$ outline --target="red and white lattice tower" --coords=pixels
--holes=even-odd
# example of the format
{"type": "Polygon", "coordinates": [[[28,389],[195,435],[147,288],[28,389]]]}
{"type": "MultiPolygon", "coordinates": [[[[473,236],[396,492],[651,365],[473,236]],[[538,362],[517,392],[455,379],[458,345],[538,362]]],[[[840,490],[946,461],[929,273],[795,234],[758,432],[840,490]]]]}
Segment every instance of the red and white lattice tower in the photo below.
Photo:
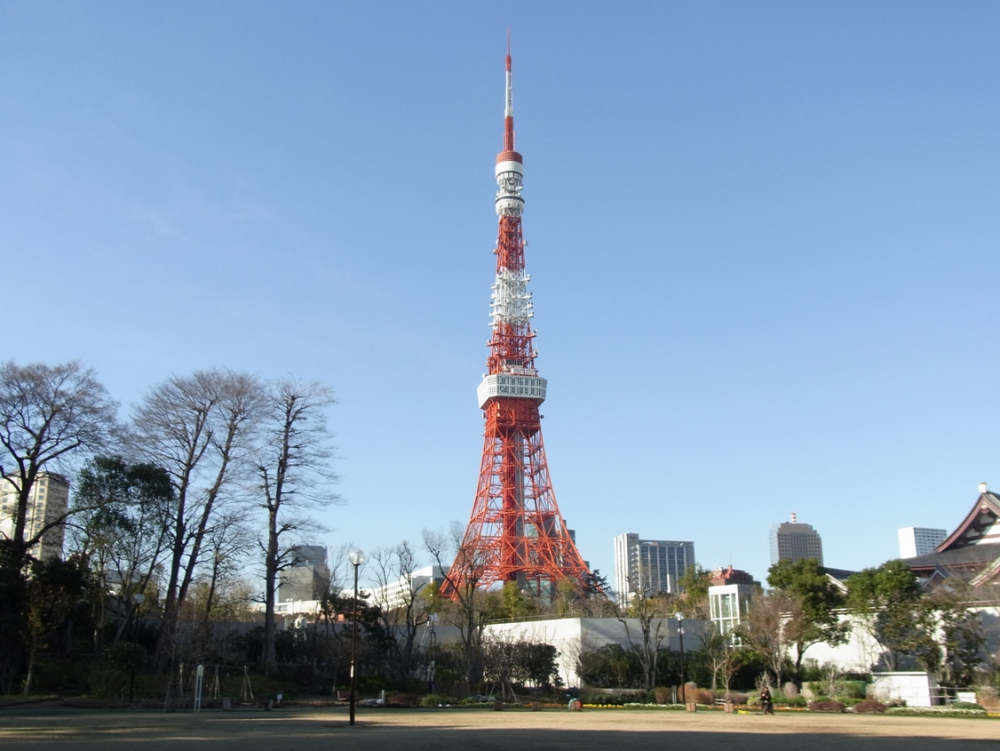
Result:
{"type": "Polygon", "coordinates": [[[496,273],[491,302],[492,333],[487,373],[478,389],[479,403],[485,414],[485,440],[475,501],[469,524],[442,592],[454,595],[457,588],[480,587],[511,581],[542,596],[551,596],[558,581],[568,578],[584,585],[590,575],[560,514],[550,480],[541,433],[539,407],[546,397],[547,381],[538,375],[535,364],[532,300],[527,288],[530,277],[526,272],[521,220],[524,204],[522,196],[523,160],[515,148],[511,79],[511,60],[508,40],[504,149],[496,158],[498,232],[496,273]]]}

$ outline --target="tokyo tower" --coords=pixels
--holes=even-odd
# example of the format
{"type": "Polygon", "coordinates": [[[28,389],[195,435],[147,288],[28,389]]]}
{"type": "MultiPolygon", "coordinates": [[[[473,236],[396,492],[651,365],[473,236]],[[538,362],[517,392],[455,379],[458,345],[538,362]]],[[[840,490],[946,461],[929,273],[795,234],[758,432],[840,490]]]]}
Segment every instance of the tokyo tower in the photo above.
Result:
{"type": "Polygon", "coordinates": [[[509,38],[506,59],[506,101],[503,151],[497,156],[495,172],[498,188],[495,204],[499,220],[496,277],[492,286],[491,327],[487,372],[478,388],[479,405],[485,416],[485,440],[473,512],[442,592],[455,597],[455,589],[490,586],[510,581],[547,599],[553,595],[556,583],[567,578],[583,585],[590,574],[560,514],[550,480],[541,433],[539,407],[546,397],[547,381],[538,375],[535,364],[532,300],[528,287],[521,222],[524,204],[522,194],[523,160],[515,147],[509,38]]]}

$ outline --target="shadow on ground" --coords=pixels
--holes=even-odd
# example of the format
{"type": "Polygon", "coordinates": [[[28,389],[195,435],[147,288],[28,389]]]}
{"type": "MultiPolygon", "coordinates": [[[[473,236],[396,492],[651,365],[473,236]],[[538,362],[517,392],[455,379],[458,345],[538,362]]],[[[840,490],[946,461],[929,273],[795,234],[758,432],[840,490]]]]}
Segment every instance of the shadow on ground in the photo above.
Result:
{"type": "Polygon", "coordinates": [[[711,730],[715,718],[685,723],[682,728],[662,714],[591,718],[551,712],[532,715],[450,712],[446,715],[393,713],[360,715],[358,725],[349,727],[346,712],[289,713],[239,712],[196,715],[81,711],[19,713],[0,712],[0,749],[7,750],[61,748],[76,751],[113,751],[117,749],[219,751],[401,751],[433,749],[492,751],[530,751],[537,749],[576,751],[642,751],[646,749],[690,749],[700,751],[773,751],[777,749],[820,751],[938,751],[942,749],[997,750],[1000,723],[984,720],[955,720],[936,736],[920,717],[908,724],[862,723],[842,715],[830,720],[830,732],[784,722],[780,731],[770,732],[765,724],[770,718],[731,718],[724,731],[711,730]]]}

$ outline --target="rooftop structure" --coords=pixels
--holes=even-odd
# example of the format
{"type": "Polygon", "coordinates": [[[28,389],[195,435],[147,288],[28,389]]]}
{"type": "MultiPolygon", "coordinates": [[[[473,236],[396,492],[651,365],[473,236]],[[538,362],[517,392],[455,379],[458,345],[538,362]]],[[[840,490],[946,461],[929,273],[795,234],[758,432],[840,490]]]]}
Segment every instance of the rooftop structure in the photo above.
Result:
{"type": "Polygon", "coordinates": [[[712,586],[723,586],[733,584],[745,584],[753,586],[760,583],[755,581],[752,575],[747,572],[735,569],[730,565],[725,568],[720,567],[713,570],[710,576],[710,582],[712,586]]]}

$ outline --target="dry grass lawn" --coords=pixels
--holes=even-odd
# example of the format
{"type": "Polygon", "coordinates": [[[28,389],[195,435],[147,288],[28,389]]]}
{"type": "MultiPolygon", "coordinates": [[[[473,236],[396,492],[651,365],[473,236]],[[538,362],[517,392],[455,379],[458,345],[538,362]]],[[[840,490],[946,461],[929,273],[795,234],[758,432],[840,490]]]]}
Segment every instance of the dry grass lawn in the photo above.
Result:
{"type": "Polygon", "coordinates": [[[593,710],[573,713],[561,710],[529,711],[359,709],[357,726],[349,727],[347,708],[309,709],[207,711],[200,714],[10,707],[0,710],[0,750],[60,748],[75,751],[114,751],[118,749],[216,751],[399,751],[411,749],[475,749],[485,751],[527,751],[535,749],[638,751],[646,749],[689,749],[693,751],[782,751],[795,749],[885,751],[937,751],[954,748],[1000,751],[1000,721],[985,719],[798,714],[772,716],[652,711],[593,710]]]}

